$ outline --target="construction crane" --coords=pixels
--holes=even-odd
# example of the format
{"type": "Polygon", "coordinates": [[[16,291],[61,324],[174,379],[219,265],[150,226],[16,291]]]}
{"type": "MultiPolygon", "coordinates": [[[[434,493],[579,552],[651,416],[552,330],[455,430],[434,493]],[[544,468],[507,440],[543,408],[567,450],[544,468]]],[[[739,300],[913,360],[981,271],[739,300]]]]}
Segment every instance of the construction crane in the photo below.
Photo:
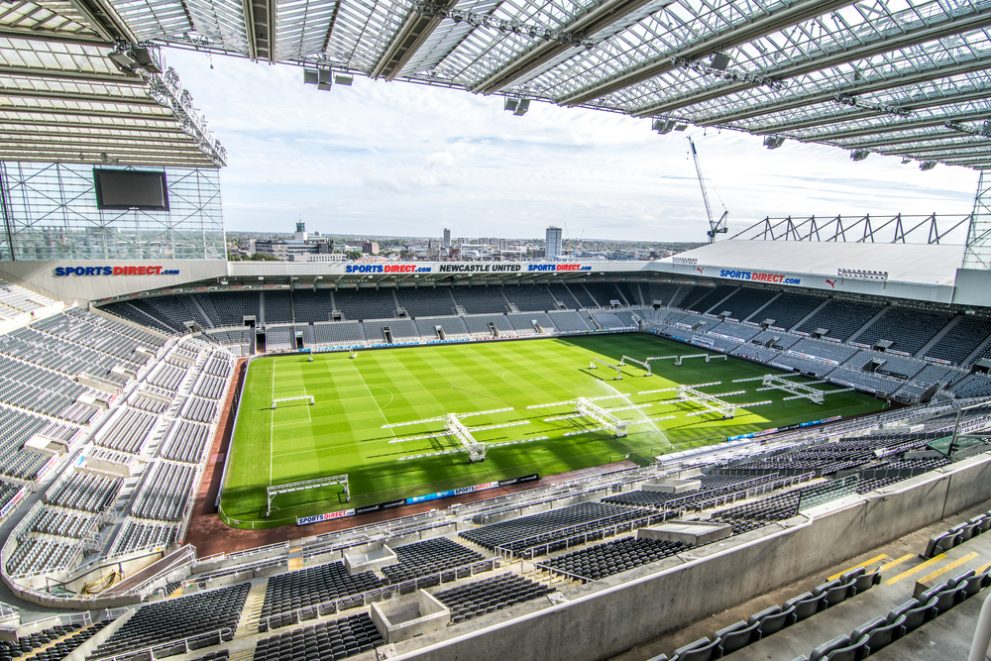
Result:
{"type": "Polygon", "coordinates": [[[728,229],[727,225],[728,211],[724,207],[723,212],[718,220],[714,220],[705,181],[695,145],[691,137],[689,137],[690,149],[697,175],[709,226],[707,233],[709,243],[713,243],[717,234],[723,233],[727,233],[728,229]]]}

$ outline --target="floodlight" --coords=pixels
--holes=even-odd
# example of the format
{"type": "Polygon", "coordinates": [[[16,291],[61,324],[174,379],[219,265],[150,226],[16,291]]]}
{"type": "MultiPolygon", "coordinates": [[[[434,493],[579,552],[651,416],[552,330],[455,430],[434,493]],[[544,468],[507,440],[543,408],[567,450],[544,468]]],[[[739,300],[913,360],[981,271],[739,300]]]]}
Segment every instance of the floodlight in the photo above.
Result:
{"type": "Polygon", "coordinates": [[[334,83],[345,86],[351,86],[354,80],[354,76],[350,74],[339,73],[334,75],[334,83]]]}
{"type": "Polygon", "coordinates": [[[514,98],[506,97],[504,104],[504,110],[514,112],[516,111],[517,105],[519,100],[514,98]]]}
{"type": "Polygon", "coordinates": [[[520,116],[525,115],[529,108],[530,100],[522,97],[517,105],[516,109],[513,114],[516,116],[520,116]]]}
{"type": "Polygon", "coordinates": [[[731,58],[725,53],[714,53],[710,62],[711,68],[721,71],[725,71],[731,62],[731,58]]]}
{"type": "Polygon", "coordinates": [[[108,57],[120,71],[127,73],[133,72],[133,71],[138,65],[138,61],[128,53],[123,51],[113,51],[108,57]]]}
{"type": "Polygon", "coordinates": [[[671,120],[655,119],[652,125],[652,130],[656,131],[659,135],[664,135],[671,132],[675,126],[675,122],[671,120]]]}
{"type": "Polygon", "coordinates": [[[763,146],[769,150],[773,150],[778,148],[785,142],[785,138],[778,136],[766,136],[763,142],[763,146]]]}
{"type": "Polygon", "coordinates": [[[936,161],[930,161],[925,161],[921,162],[919,167],[921,171],[927,171],[933,169],[937,165],[936,161]]]}
{"type": "Polygon", "coordinates": [[[859,149],[851,152],[850,154],[851,160],[855,161],[861,161],[867,158],[870,153],[867,149],[859,149]]]}

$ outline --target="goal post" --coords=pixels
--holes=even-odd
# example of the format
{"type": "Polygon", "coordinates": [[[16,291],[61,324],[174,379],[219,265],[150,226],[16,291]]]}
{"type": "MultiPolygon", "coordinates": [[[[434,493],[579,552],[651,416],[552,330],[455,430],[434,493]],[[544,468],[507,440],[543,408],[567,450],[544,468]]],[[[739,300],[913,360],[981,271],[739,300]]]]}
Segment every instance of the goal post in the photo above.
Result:
{"type": "Polygon", "coordinates": [[[302,395],[298,396],[274,398],[272,398],[271,409],[276,409],[280,404],[284,405],[302,401],[311,405],[315,405],[315,400],[313,395],[302,395]]]}
{"type": "Polygon", "coordinates": [[[318,489],[336,485],[341,486],[346,503],[350,501],[348,473],[288,483],[268,486],[266,490],[267,501],[266,510],[266,518],[270,518],[273,500],[279,495],[318,489]]]}

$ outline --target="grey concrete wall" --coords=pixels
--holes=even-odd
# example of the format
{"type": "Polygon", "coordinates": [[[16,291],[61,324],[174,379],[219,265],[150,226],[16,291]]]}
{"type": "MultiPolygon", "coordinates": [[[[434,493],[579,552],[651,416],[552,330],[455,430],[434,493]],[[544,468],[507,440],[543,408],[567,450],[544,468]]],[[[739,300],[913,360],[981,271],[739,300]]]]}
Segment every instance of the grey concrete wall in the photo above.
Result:
{"type": "Polygon", "coordinates": [[[667,569],[600,590],[590,585],[588,595],[433,645],[425,641],[400,646],[401,658],[421,658],[443,660],[503,661],[508,658],[597,659],[613,655],[668,632],[832,566],[991,497],[991,457],[984,455],[869,497],[853,498],[831,510],[827,506],[811,512],[806,520],[733,547],[721,548],[722,543],[698,550],[707,557],[672,559],[667,569]]]}

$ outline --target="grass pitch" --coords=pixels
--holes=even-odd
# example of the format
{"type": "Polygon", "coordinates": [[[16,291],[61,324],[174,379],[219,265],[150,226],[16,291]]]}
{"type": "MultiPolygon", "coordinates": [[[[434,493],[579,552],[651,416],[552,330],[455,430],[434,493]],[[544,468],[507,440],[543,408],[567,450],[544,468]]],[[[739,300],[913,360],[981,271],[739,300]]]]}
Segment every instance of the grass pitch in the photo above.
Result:
{"type": "MultiPolygon", "coordinates": [[[[726,436],[838,415],[848,416],[879,411],[886,403],[853,391],[829,396],[823,406],[803,400],[783,401],[788,394],[778,391],[757,392],[760,381],[733,384],[733,380],[775,372],[774,368],[731,358],[710,363],[695,359],[675,368],[670,361],[654,363],[654,375],[646,378],[639,366],[625,366],[622,380],[613,380],[615,372],[605,367],[588,369],[593,358],[615,363],[625,354],[634,357],[703,353],[697,348],[642,333],[504,342],[442,345],[358,352],[356,360],[343,353],[286,356],[255,360],[248,371],[221,501],[222,515],[229,524],[250,529],[293,523],[296,517],[393,500],[420,494],[535,473],[545,476],[632,458],[643,461],[655,455],[723,441],[726,436]],[[460,447],[454,439],[443,437],[392,443],[399,437],[434,434],[444,428],[443,422],[388,428],[382,426],[442,415],[507,408],[514,410],[468,418],[463,422],[472,427],[517,422],[516,426],[476,432],[477,440],[492,443],[548,437],[542,440],[490,449],[484,462],[470,463],[464,453],[413,459],[409,457],[460,447]],[[640,394],[644,391],[719,381],[723,383],[700,389],[712,395],[745,390],[724,400],[741,404],[772,399],[772,404],[739,410],[733,420],[691,414],[699,409],[687,403],[664,402],[675,397],[675,392],[640,394]],[[628,436],[616,439],[607,431],[583,432],[597,425],[587,418],[546,419],[568,415],[569,406],[527,409],[531,406],[578,398],[595,398],[603,409],[626,409],[613,414],[629,423],[628,436]],[[266,486],[347,472],[353,501],[344,504],[336,487],[277,496],[269,519],[265,518],[266,486]],[[271,409],[272,398],[313,395],[315,406],[301,401],[271,409]],[[668,420],[649,422],[648,418],[671,416],[668,420]]],[[[816,387],[828,391],[836,388],[825,384],[816,387]]]]}

